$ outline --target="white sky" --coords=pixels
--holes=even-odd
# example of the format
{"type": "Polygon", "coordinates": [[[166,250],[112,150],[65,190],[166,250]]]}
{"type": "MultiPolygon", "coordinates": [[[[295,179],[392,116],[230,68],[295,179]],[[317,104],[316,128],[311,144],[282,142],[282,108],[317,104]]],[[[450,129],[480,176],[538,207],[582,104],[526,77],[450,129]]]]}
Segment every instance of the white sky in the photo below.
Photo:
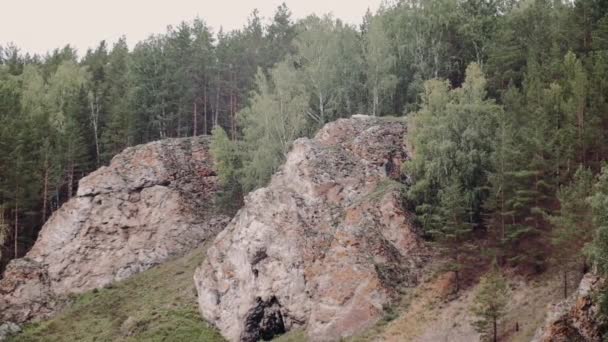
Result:
{"type": "MultiPolygon", "coordinates": [[[[78,49],[80,57],[85,53],[87,48],[96,46],[103,38],[111,44],[122,35],[126,35],[130,47],[151,34],[164,32],[167,25],[175,25],[184,20],[188,21],[199,15],[217,32],[222,25],[225,31],[242,27],[254,8],[258,8],[263,18],[271,18],[277,6],[281,4],[281,0],[144,0],[1,0],[2,4],[0,14],[0,44],[15,43],[23,52],[44,53],[55,48],[64,46],[69,43],[78,49]]],[[[330,13],[348,23],[360,23],[368,7],[375,12],[382,0],[284,0],[292,12],[294,19],[301,18],[313,13],[321,14],[330,13]]]]}

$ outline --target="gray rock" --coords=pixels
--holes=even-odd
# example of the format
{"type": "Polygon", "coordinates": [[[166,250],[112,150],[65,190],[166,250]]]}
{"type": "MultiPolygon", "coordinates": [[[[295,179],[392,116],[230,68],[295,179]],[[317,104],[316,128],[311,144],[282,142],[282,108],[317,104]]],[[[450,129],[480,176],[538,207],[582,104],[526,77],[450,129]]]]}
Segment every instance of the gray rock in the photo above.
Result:
{"type": "Polygon", "coordinates": [[[21,329],[17,324],[9,322],[0,325],[0,342],[5,340],[9,337],[22,331],[21,330],[21,329]]]}
{"type": "Polygon", "coordinates": [[[408,158],[403,142],[405,127],[404,122],[360,116],[327,124],[313,139],[297,139],[285,163],[267,186],[248,195],[245,204],[225,230],[220,233],[207,253],[207,258],[194,274],[202,316],[217,326],[229,341],[247,341],[268,340],[287,331],[299,328],[305,329],[311,341],[336,341],[365,330],[382,318],[386,309],[399,297],[400,289],[416,285],[419,267],[425,260],[426,251],[411,222],[411,215],[401,207],[401,184],[397,182],[402,162],[408,158]]]}
{"type": "Polygon", "coordinates": [[[214,237],[228,222],[228,217],[217,214],[212,201],[219,186],[209,151],[209,139],[204,137],[183,139],[171,139],[129,148],[114,158],[108,167],[102,167],[80,181],[77,195],[56,211],[43,227],[35,245],[25,258],[10,262],[0,284],[0,321],[22,322],[47,317],[58,308],[62,298],[69,294],[78,293],[105,286],[113,282],[122,280],[195,248],[205,241],[214,237]]]}

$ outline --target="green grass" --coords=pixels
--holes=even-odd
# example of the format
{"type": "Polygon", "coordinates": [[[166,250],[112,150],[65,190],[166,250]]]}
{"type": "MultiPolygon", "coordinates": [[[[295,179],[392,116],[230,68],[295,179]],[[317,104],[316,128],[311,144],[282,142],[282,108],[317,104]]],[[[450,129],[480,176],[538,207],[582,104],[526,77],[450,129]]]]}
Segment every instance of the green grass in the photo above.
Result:
{"type": "Polygon", "coordinates": [[[407,116],[394,114],[390,114],[392,115],[386,115],[378,117],[381,120],[387,122],[403,122],[403,123],[407,122],[407,116]]]}
{"type": "Polygon", "coordinates": [[[196,302],[196,294],[192,277],[195,269],[203,259],[203,250],[198,250],[183,257],[154,268],[107,288],[96,290],[73,297],[73,304],[50,320],[25,326],[23,332],[8,341],[43,341],[47,342],[60,341],[122,341],[126,342],[143,341],[199,341],[212,342],[224,340],[216,330],[201,319],[196,302]]]}
{"type": "Polygon", "coordinates": [[[359,202],[377,202],[383,199],[386,194],[395,191],[403,192],[406,191],[405,185],[399,182],[392,179],[384,179],[378,183],[377,187],[373,191],[362,198],[359,202]]]}

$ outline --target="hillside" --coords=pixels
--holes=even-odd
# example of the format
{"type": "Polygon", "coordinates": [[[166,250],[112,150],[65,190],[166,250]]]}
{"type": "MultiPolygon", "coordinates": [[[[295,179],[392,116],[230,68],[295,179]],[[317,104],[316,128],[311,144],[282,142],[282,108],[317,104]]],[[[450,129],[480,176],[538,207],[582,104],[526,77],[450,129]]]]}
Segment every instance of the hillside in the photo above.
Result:
{"type": "MultiPolygon", "coordinates": [[[[311,139],[297,139],[284,164],[267,186],[247,195],[244,206],[213,242],[209,239],[184,256],[155,261],[160,264],[79,294],[78,288],[65,286],[69,297],[48,297],[58,301],[52,310],[29,318],[52,318],[23,325],[23,331],[9,341],[268,341],[274,338],[279,342],[328,341],[346,340],[351,342],[400,341],[432,342],[445,340],[459,342],[482,340],[471,311],[484,285],[480,279],[491,273],[485,260],[478,261],[479,268],[461,272],[467,277],[459,280],[450,268],[453,256],[445,254],[445,247],[424,239],[400,197],[409,183],[401,174],[402,165],[411,159],[402,139],[408,132],[405,120],[358,115],[328,124],[311,139]]],[[[157,201],[145,201],[147,208],[175,208],[167,203],[191,203],[182,208],[200,208],[193,225],[177,226],[173,223],[190,222],[191,210],[165,210],[170,220],[157,221],[143,209],[137,211],[139,225],[132,225],[130,237],[137,237],[139,230],[162,229],[168,222],[172,229],[212,234],[206,227],[219,218],[209,214],[210,194],[217,191],[206,138],[173,140],[138,146],[122,153],[108,166],[83,179],[79,193],[102,197],[105,205],[91,211],[69,201],[47,225],[33,252],[44,250],[47,245],[62,246],[52,253],[79,250],[71,259],[72,266],[89,261],[102,246],[107,264],[115,265],[128,256],[116,240],[91,248],[89,243],[123,228],[121,217],[112,218],[97,214],[113,207],[128,193],[151,187],[170,187],[179,194],[188,189],[187,197],[169,196],[157,201]],[[75,235],[65,235],[65,221],[74,223],[75,235]]],[[[520,267],[504,267],[503,272],[509,298],[500,316],[497,334],[501,341],[528,341],[544,332],[548,336],[575,336],[582,325],[586,332],[596,333],[595,309],[581,311],[579,302],[588,307],[592,300],[575,293],[581,274],[571,272],[567,290],[575,295],[563,304],[563,283],[559,267],[550,267],[542,273],[522,275],[520,267]]],[[[114,276],[111,270],[107,273],[58,272],[53,281],[62,284],[61,274],[80,279],[114,276]]],[[[135,244],[128,251],[135,256],[150,250],[145,245],[135,244]]],[[[56,268],[55,258],[39,259],[46,269],[56,268]]],[[[22,298],[18,287],[0,298],[22,298]]],[[[10,271],[0,284],[7,288],[14,276],[10,271]]],[[[46,298],[34,297],[31,308],[46,298]]],[[[17,307],[3,302],[9,313],[17,307]]],[[[10,265],[33,261],[17,259],[10,265]]],[[[173,244],[165,238],[160,246],[173,244]]],[[[28,289],[28,279],[21,286],[28,289]]]]}
{"type": "MultiPolygon", "coordinates": [[[[69,308],[50,320],[25,326],[22,334],[7,340],[11,342],[114,341],[197,341],[206,342],[225,341],[218,331],[202,320],[197,307],[194,284],[191,280],[195,269],[203,259],[205,247],[125,280],[103,289],[72,297],[69,308]]],[[[404,295],[398,304],[373,327],[362,333],[345,341],[351,342],[406,341],[432,342],[437,341],[472,341],[471,336],[477,336],[470,325],[470,315],[467,308],[477,287],[468,288],[457,298],[451,297],[451,287],[449,274],[438,272],[429,272],[429,278],[422,281],[419,287],[404,295]]],[[[560,279],[545,277],[527,282],[522,279],[513,281],[513,301],[508,310],[505,328],[500,332],[504,341],[529,342],[545,319],[549,305],[561,302],[560,279]],[[519,325],[519,332],[515,332],[515,323],[519,325]]],[[[275,342],[311,342],[301,331],[296,331],[277,338],[275,342]]]]}
{"type": "Polygon", "coordinates": [[[81,295],[73,296],[67,309],[50,320],[25,326],[23,333],[10,339],[13,342],[20,342],[109,341],[133,342],[138,341],[198,341],[219,342],[224,340],[216,330],[202,320],[196,305],[196,294],[192,278],[194,270],[203,259],[204,246],[185,256],[168,262],[137,275],[127,280],[110,285],[102,289],[90,291],[81,295]]]}
{"type": "MultiPolygon", "coordinates": [[[[136,8],[141,15],[126,15],[129,6],[103,3],[117,22],[89,20],[91,9],[56,0],[45,11],[37,4],[29,12],[11,10],[18,2],[1,6],[0,23],[15,26],[7,40],[25,33],[37,41],[83,41],[92,27],[107,34],[122,17],[129,19],[129,30],[142,30],[144,20],[184,20],[135,38],[115,34],[83,52],[70,44],[36,55],[0,40],[0,338],[23,325],[25,331],[16,340],[227,340],[231,342],[286,341],[420,341],[547,342],[608,341],[608,0],[375,0],[357,22],[322,12],[320,3],[311,14],[283,2],[269,18],[254,9],[240,27],[211,27],[201,15],[226,5],[230,17],[211,19],[227,23],[238,17],[237,12],[271,4],[266,0],[223,2],[191,1],[191,12],[175,2],[149,2],[136,8]],[[40,12],[68,30],[65,37],[48,37],[48,26],[30,16],[40,12]]],[[[340,15],[362,3],[325,1],[340,15]]]]}

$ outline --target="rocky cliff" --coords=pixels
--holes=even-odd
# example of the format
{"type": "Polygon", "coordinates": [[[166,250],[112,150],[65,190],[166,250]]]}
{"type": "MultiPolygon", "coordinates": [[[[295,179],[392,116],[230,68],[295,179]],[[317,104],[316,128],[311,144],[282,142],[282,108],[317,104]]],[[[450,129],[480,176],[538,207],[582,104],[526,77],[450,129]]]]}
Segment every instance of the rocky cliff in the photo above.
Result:
{"type": "Polygon", "coordinates": [[[550,306],[545,325],[538,330],[532,342],[568,342],[581,341],[598,342],[602,340],[602,325],[598,317],[599,309],[597,305],[595,296],[597,291],[601,288],[603,281],[599,277],[592,274],[587,274],[582,279],[578,289],[569,299],[557,304],[550,306]]]}
{"type": "Polygon", "coordinates": [[[218,186],[209,151],[209,140],[203,137],[183,139],[171,139],[129,148],[114,158],[108,167],[103,167],[80,181],[77,195],[62,206],[45,224],[34,247],[24,258],[12,261],[8,266],[0,283],[0,321],[24,322],[28,320],[47,317],[56,309],[64,296],[105,286],[147,269],[175,256],[181,255],[213,237],[225,226],[229,219],[213,210],[213,198],[218,186]]]}
{"type": "Polygon", "coordinates": [[[274,175],[269,185],[248,195],[244,206],[207,252],[207,258],[194,275],[199,297],[199,307],[204,317],[218,327],[226,338],[232,341],[248,341],[267,340],[292,329],[303,328],[312,341],[335,340],[358,333],[375,324],[398,296],[401,289],[416,284],[419,268],[423,263],[425,250],[410,221],[410,214],[401,207],[400,194],[402,186],[398,181],[401,163],[408,158],[403,139],[406,129],[403,122],[355,115],[352,119],[343,119],[327,125],[312,139],[298,139],[279,172],[274,175]]]}

